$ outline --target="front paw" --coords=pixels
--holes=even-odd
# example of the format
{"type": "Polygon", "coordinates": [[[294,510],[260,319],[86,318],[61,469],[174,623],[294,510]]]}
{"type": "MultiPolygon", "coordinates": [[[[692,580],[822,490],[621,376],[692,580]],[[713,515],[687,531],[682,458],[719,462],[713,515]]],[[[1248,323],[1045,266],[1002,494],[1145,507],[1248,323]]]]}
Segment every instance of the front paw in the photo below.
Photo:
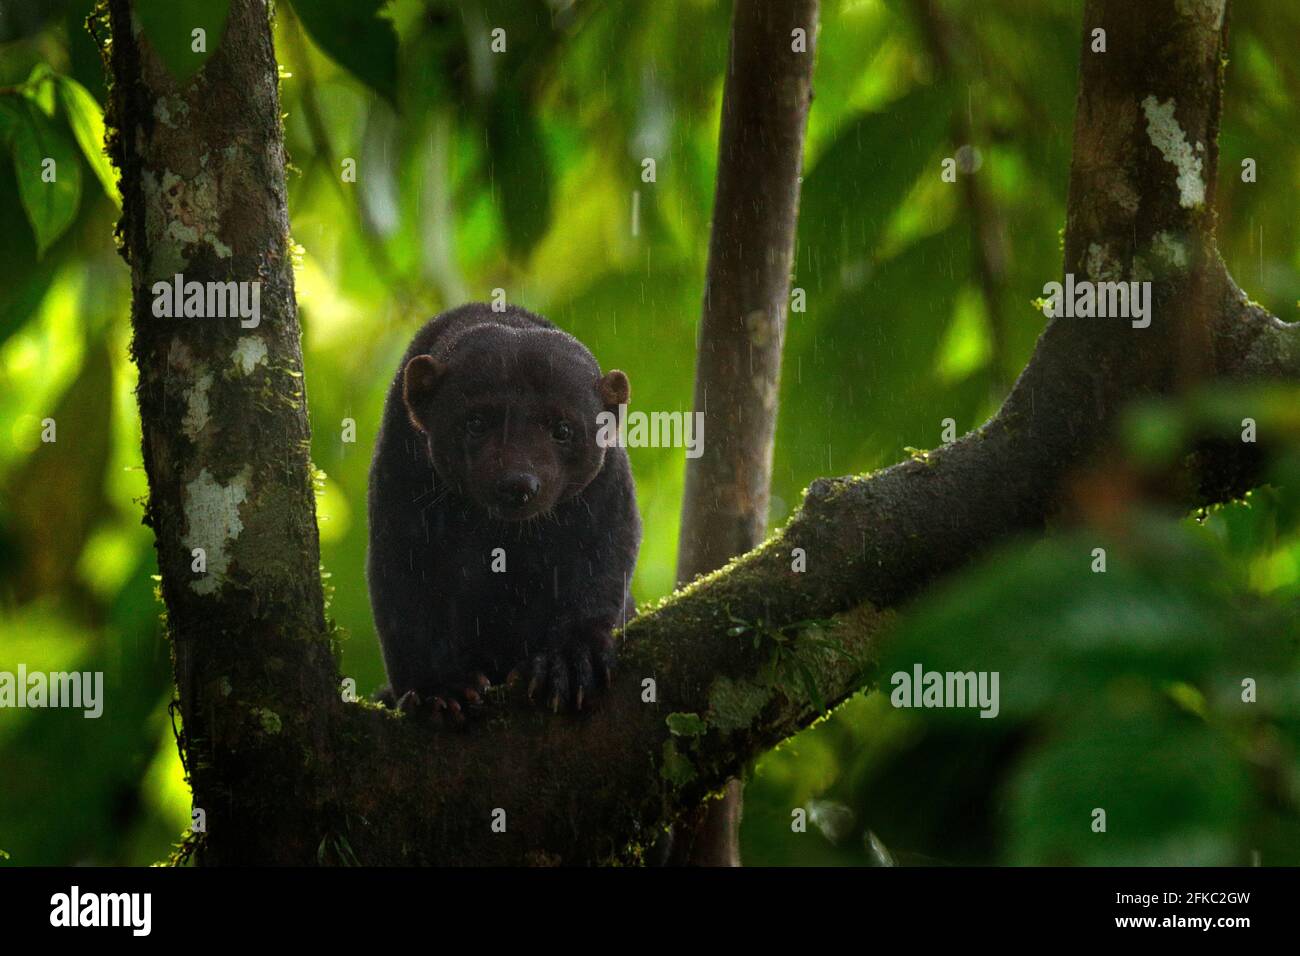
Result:
{"type": "Polygon", "coordinates": [[[610,685],[616,656],[614,636],[608,628],[593,627],[582,630],[558,647],[539,652],[512,672],[512,683],[521,679],[526,681],[528,700],[543,704],[555,712],[572,709],[579,711],[593,698],[599,689],[610,685]]]}
{"type": "Polygon", "coordinates": [[[396,701],[397,710],[407,713],[425,713],[437,720],[449,720],[453,723],[463,723],[467,715],[484,702],[484,696],[492,683],[482,672],[473,672],[463,681],[441,684],[428,688],[422,693],[410,689],[396,701]]]}

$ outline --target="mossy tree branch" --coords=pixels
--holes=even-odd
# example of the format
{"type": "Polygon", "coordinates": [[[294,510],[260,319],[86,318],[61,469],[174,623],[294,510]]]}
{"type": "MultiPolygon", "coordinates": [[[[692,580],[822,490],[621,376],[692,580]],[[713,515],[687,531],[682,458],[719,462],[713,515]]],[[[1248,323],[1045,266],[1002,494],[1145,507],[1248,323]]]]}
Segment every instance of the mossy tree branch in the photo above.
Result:
{"type": "MultiPolygon", "coordinates": [[[[692,584],[628,626],[620,672],[600,706],[576,718],[546,715],[494,692],[484,719],[460,731],[341,698],[322,619],[298,336],[287,253],[283,155],[267,5],[263,0],[233,0],[226,39],[196,80],[178,89],[133,32],[129,0],[111,0],[114,152],[123,174],[123,239],[135,286],[133,316],[150,506],[169,617],[195,802],[209,812],[204,862],[577,863],[633,858],[658,830],[753,759],[818,716],[808,685],[780,662],[804,664],[826,703],[840,701],[867,683],[876,646],[899,602],[1013,534],[1038,531],[1067,507],[1066,480],[1098,454],[1127,402],[1213,380],[1300,379],[1300,326],[1284,324],[1246,301],[1224,271],[1214,245],[1213,191],[1224,32],[1222,2],[1091,0],[1087,3],[1064,266],[1079,275],[1150,277],[1155,289],[1152,325],[1136,330],[1123,321],[1054,319],[998,415],[976,431],[925,456],[868,476],[817,480],[791,523],[743,558],[692,584]],[[157,320],[149,313],[149,283],[179,261],[188,278],[262,278],[266,359],[247,374],[231,358],[245,332],[234,326],[157,320]],[[213,586],[196,587],[189,556],[198,528],[220,537],[227,559],[213,586]],[[1086,39],[1097,25],[1109,33],[1104,63],[1088,51],[1086,39]],[[806,573],[790,568],[795,546],[809,556],[806,573]],[[646,679],[655,681],[656,703],[642,701],[646,679]],[[491,827],[497,809],[506,811],[505,833],[491,827]]],[[[1187,496],[1239,492],[1249,473],[1204,459],[1205,474],[1234,478],[1188,484],[1187,496]]]]}

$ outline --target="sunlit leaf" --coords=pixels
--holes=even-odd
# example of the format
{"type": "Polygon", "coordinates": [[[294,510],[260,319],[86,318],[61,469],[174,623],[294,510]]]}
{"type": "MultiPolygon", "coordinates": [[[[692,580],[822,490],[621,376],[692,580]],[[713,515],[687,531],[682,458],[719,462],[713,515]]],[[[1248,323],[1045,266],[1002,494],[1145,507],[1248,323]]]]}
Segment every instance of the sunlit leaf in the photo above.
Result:
{"type": "Polygon", "coordinates": [[[75,138],[92,170],[100,181],[106,193],[120,208],[121,200],[113,168],[104,150],[104,136],[105,130],[102,110],[94,98],[80,83],[68,76],[59,76],[58,81],[58,92],[75,138]]]}

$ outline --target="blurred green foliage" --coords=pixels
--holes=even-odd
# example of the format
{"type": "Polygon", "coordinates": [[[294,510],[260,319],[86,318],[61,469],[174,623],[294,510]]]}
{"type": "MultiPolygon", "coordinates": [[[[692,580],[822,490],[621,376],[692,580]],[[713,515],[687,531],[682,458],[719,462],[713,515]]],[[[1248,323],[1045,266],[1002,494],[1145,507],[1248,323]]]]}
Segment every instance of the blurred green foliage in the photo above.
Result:
{"type": "MultiPolygon", "coordinates": [[[[606,366],[627,370],[639,408],[689,409],[711,205],[729,5],[715,0],[295,1],[276,5],[292,223],[316,464],[326,473],[319,499],[322,556],[332,589],[330,612],[345,632],[344,671],[367,690],[383,680],[364,587],[366,469],[386,386],[410,335],[428,315],[499,288],[583,338],[606,366]],[[507,50],[487,53],[495,28],[506,28],[507,50]],[[643,158],[656,159],[656,182],[641,182],[643,158]],[[357,442],[343,442],[344,419],[356,420],[357,442]]],[[[1122,533],[1083,530],[1008,549],[922,600],[908,615],[882,667],[1001,671],[1002,715],[892,708],[886,695],[859,696],[760,762],[747,789],[743,853],[751,864],[1218,862],[1297,862],[1296,601],[1300,580],[1294,428],[1268,409],[1293,395],[1227,399],[1228,424],[1205,409],[1163,408],[1131,426],[1137,458],[1177,453],[1190,426],[1224,429],[1252,401],[1263,435],[1291,433],[1272,486],[1183,523],[1135,515],[1122,533]],[[1257,678],[1259,703],[1240,704],[1241,677],[1257,678]],[[1091,548],[1108,547],[1108,572],[1090,573],[1091,548]],[[1088,828],[1096,806],[1109,813],[1105,837],[1088,828]],[[791,810],[809,811],[808,833],[791,832],[791,810]]],[[[117,199],[95,143],[105,83],[83,0],[6,3],[0,13],[0,523],[0,670],[104,670],[108,702],[99,721],[68,711],[0,710],[0,846],[10,863],[147,863],[162,858],[188,821],[188,800],[167,714],[171,685],[150,534],[139,522],[145,486],[127,350],[129,279],[112,241],[117,199]],[[35,189],[43,157],[57,159],[59,190],[35,189]],[[39,441],[45,418],[57,420],[57,443],[39,441]]],[[[783,522],[812,477],[867,471],[939,442],[944,417],[971,428],[992,412],[1044,324],[1030,303],[1059,271],[1082,7],[1071,0],[956,0],[946,5],[962,44],[953,76],[938,77],[904,0],[823,0],[795,272],[808,310],[790,315],[770,520],[783,522]],[[976,130],[988,210],[1003,224],[1009,247],[1002,311],[991,315],[977,272],[970,205],[938,176],[962,111],[976,130]]],[[[1275,314],[1294,319],[1300,264],[1297,48],[1300,11],[1290,4],[1240,4],[1234,9],[1218,181],[1220,245],[1239,283],[1275,314]],[[1259,183],[1240,182],[1241,159],[1258,160],[1259,183]]],[[[631,451],[646,532],[635,593],[652,600],[672,588],[684,459],[675,452],[631,451]]],[[[207,56],[219,45],[226,4],[141,2],[141,23],[180,76],[203,66],[190,44],[191,23],[207,28],[207,56]]]]}

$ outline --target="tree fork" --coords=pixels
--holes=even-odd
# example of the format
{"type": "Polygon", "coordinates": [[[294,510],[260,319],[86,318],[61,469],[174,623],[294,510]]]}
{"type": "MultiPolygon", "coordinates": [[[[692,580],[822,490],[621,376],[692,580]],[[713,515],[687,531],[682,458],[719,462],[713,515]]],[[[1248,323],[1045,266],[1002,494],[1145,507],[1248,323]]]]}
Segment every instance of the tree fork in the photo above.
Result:
{"type": "MultiPolygon", "coordinates": [[[[630,624],[615,684],[590,714],[553,717],[495,690],[485,718],[460,731],[342,699],[323,619],[300,356],[289,263],[276,73],[265,0],[233,0],[225,41],[191,85],[178,90],[134,34],[128,0],[112,0],[111,116],[125,202],[121,233],[135,288],[133,319],[150,504],[176,662],[196,804],[209,814],[203,862],[576,863],[633,860],[661,828],[819,714],[804,686],[768,677],[775,635],[789,637],[830,705],[863,687],[895,604],[1014,534],[1038,531],[1064,507],[1067,477],[1097,454],[1126,401],[1179,389],[1206,377],[1235,381],[1300,380],[1300,331],[1249,303],[1227,275],[1214,247],[1212,202],[1223,33],[1222,4],[1088,2],[1083,35],[1102,25],[1110,39],[1106,71],[1083,54],[1064,267],[1090,276],[1092,266],[1151,272],[1157,309],[1150,329],[1054,319],[1004,406],[991,421],[956,442],[866,477],[817,479],[790,524],[743,557],[691,584],[630,624]],[[194,279],[260,278],[268,305],[262,326],[153,319],[149,283],[178,263],[194,279]],[[190,551],[212,530],[222,555],[211,592],[196,591],[190,551]],[[266,361],[255,361],[240,340],[252,334],[264,340],[266,361]],[[790,570],[794,546],[808,553],[806,573],[790,570]],[[1177,134],[1202,158],[1198,179],[1177,134]],[[657,703],[641,702],[646,678],[656,681],[657,703]],[[804,639],[811,630],[829,630],[832,644],[804,639]],[[490,827],[497,809],[507,813],[504,834],[490,827]]],[[[1246,480],[1237,472],[1215,495],[1240,492],[1246,480]]]]}

